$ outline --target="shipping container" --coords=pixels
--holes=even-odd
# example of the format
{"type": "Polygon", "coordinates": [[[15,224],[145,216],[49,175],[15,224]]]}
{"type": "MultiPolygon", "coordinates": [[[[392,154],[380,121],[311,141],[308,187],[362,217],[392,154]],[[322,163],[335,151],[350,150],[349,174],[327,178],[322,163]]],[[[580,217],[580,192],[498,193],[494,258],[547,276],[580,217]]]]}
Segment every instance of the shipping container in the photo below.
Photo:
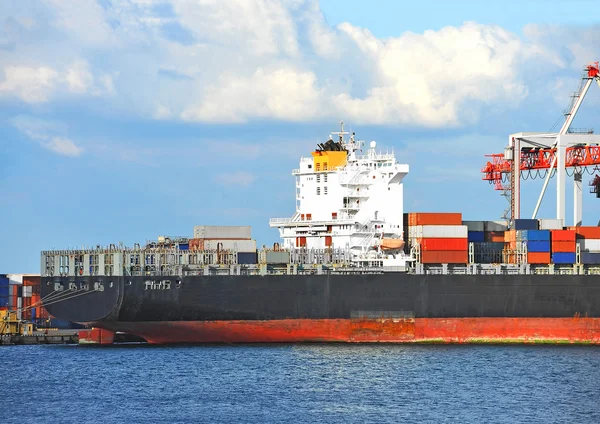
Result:
{"type": "Polygon", "coordinates": [[[242,265],[257,264],[257,253],[255,252],[238,252],[237,255],[237,263],[242,265]]]}
{"type": "Polygon", "coordinates": [[[468,248],[468,240],[465,238],[424,238],[422,239],[417,239],[417,241],[421,246],[421,251],[466,251],[468,248]]]}
{"type": "Polygon", "coordinates": [[[462,225],[420,225],[418,226],[413,226],[409,227],[409,238],[413,238],[467,238],[468,234],[467,227],[462,225]]]}
{"type": "Polygon", "coordinates": [[[551,259],[551,255],[550,252],[528,252],[527,257],[527,263],[532,264],[550,264],[551,259]]]}
{"type": "Polygon", "coordinates": [[[503,231],[488,231],[490,232],[485,232],[485,241],[488,242],[502,242],[502,244],[505,240],[505,232],[503,231]]]}
{"type": "Polygon", "coordinates": [[[527,251],[530,252],[550,252],[551,250],[551,246],[549,241],[527,241],[525,243],[527,247],[527,251]]]}
{"type": "Polygon", "coordinates": [[[551,234],[549,230],[522,230],[516,232],[517,241],[551,241],[551,234]]]}
{"type": "Polygon", "coordinates": [[[542,230],[559,230],[563,228],[563,220],[561,219],[540,219],[539,222],[539,229],[542,230]]]}
{"type": "Polygon", "coordinates": [[[516,231],[514,230],[504,231],[504,241],[508,243],[509,242],[516,242],[516,231]]]}
{"type": "Polygon", "coordinates": [[[8,297],[10,293],[10,288],[7,284],[7,286],[0,286],[0,297],[8,297]]]}
{"type": "Polygon", "coordinates": [[[261,250],[258,255],[259,263],[264,264],[290,264],[290,253],[286,251],[270,251],[261,250]]]}
{"type": "Polygon", "coordinates": [[[508,223],[505,221],[484,221],[484,231],[487,232],[503,232],[508,230],[509,228],[508,223]]]}
{"type": "Polygon", "coordinates": [[[576,260],[576,254],[573,252],[554,252],[556,253],[552,253],[552,263],[557,264],[574,264],[576,260]]]}
{"type": "Polygon", "coordinates": [[[0,276],[0,287],[3,286],[7,286],[9,285],[9,281],[8,277],[4,276],[0,276]]]}
{"type": "Polygon", "coordinates": [[[185,251],[189,250],[189,243],[184,243],[186,244],[179,244],[178,246],[180,250],[184,250],[185,251]]]}
{"type": "Polygon", "coordinates": [[[576,232],[571,230],[555,230],[551,231],[551,238],[553,242],[556,241],[573,241],[573,243],[576,239],[576,232]]]}
{"type": "Polygon", "coordinates": [[[514,220],[514,229],[517,230],[537,230],[538,228],[538,220],[534,219],[518,219],[514,220]]]}
{"type": "Polygon", "coordinates": [[[242,239],[247,240],[251,239],[251,226],[194,226],[194,239],[227,239],[229,240],[234,239],[242,239]]]}
{"type": "Polygon", "coordinates": [[[600,239],[600,227],[590,226],[585,227],[581,226],[579,227],[574,227],[574,230],[578,238],[583,238],[600,239]]]}
{"type": "MultiPolygon", "coordinates": [[[[10,306],[10,301],[8,296],[6,296],[0,295],[0,308],[8,309],[10,306]]],[[[0,323],[0,327],[2,325],[1,321],[0,323]]]]}
{"type": "Polygon", "coordinates": [[[31,298],[32,294],[32,287],[30,286],[23,286],[22,291],[22,296],[25,298],[31,298]]]}
{"type": "Polygon", "coordinates": [[[39,286],[41,283],[41,279],[40,275],[24,275],[22,280],[24,286],[39,286]]]}
{"type": "Polygon", "coordinates": [[[9,277],[10,284],[15,284],[19,285],[22,284],[23,278],[23,274],[7,274],[8,279],[9,277]]]}
{"type": "Polygon", "coordinates": [[[600,253],[596,252],[592,253],[593,252],[582,252],[581,255],[581,262],[582,264],[591,265],[599,265],[600,263],[600,253]]]}
{"type": "Polygon", "coordinates": [[[575,252],[576,250],[576,242],[574,241],[553,241],[551,245],[551,248],[552,252],[575,252]]]}
{"type": "Polygon", "coordinates": [[[434,225],[434,226],[447,225],[462,225],[462,213],[408,213],[408,225],[411,226],[434,225]]]}
{"type": "Polygon", "coordinates": [[[462,221],[462,225],[466,225],[468,229],[469,232],[484,232],[485,228],[484,221],[462,221]]]}
{"type": "Polygon", "coordinates": [[[502,242],[488,242],[478,243],[474,245],[475,251],[475,252],[488,250],[491,251],[501,251],[505,248],[505,244],[502,240],[502,242]]]}
{"type": "Polygon", "coordinates": [[[576,244],[579,244],[581,251],[594,252],[600,252],[600,239],[578,239],[576,244]]]}
{"type": "Polygon", "coordinates": [[[466,264],[468,261],[468,251],[425,251],[421,253],[421,262],[424,264],[466,264]]]}
{"type": "Polygon", "coordinates": [[[256,241],[254,240],[241,240],[204,240],[203,246],[205,250],[228,250],[240,252],[254,252],[257,250],[256,241]]]}
{"type": "Polygon", "coordinates": [[[485,233],[482,231],[468,231],[468,242],[477,242],[477,243],[486,241],[485,240],[485,233]]]}

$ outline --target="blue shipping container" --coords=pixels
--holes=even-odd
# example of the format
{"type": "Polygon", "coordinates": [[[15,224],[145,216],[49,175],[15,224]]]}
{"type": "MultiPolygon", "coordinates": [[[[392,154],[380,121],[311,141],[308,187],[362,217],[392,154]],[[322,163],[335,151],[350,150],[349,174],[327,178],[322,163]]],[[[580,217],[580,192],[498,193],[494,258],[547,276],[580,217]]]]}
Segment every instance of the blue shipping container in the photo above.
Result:
{"type": "Polygon", "coordinates": [[[0,297],[8,297],[9,295],[9,286],[0,286],[0,297]]]}
{"type": "Polygon", "coordinates": [[[485,234],[484,232],[474,231],[469,231],[468,234],[468,242],[484,242],[485,240],[485,234]]]}
{"type": "Polygon", "coordinates": [[[581,262],[584,264],[595,265],[600,264],[600,253],[581,252],[581,262]]]}
{"type": "Polygon", "coordinates": [[[179,249],[182,250],[189,250],[189,244],[179,244],[179,249]]]}
{"type": "Polygon", "coordinates": [[[548,241],[527,241],[526,243],[528,251],[531,252],[550,252],[550,242],[548,241]]]}
{"type": "Polygon", "coordinates": [[[0,276],[0,286],[8,286],[10,284],[10,280],[6,277],[4,276],[0,276]]]}
{"type": "Polygon", "coordinates": [[[526,241],[550,241],[550,230],[523,230],[521,233],[521,240],[526,241]]]}
{"type": "Polygon", "coordinates": [[[538,228],[538,221],[535,219],[516,219],[514,222],[514,229],[517,230],[537,230],[538,228]]]}
{"type": "Polygon", "coordinates": [[[552,253],[552,262],[555,264],[574,264],[576,260],[576,253],[572,252],[556,252],[552,253]]]}
{"type": "Polygon", "coordinates": [[[36,319],[36,308],[32,308],[31,311],[31,321],[35,321],[36,319]]]}

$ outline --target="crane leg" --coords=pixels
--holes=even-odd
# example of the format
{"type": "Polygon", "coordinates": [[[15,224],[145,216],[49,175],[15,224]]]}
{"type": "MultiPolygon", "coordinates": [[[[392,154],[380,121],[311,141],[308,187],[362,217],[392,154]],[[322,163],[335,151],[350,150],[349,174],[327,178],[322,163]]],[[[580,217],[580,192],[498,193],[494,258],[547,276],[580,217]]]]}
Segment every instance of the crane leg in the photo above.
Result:
{"type": "Polygon", "coordinates": [[[582,224],[582,172],[575,172],[574,175],[574,226],[581,226],[582,224]]]}

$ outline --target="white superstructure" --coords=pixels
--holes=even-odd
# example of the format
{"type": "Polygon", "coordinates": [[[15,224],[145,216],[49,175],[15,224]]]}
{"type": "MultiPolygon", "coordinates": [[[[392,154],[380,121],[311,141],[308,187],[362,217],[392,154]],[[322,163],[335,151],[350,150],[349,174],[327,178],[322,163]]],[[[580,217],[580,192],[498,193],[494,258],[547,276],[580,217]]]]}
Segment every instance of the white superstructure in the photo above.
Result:
{"type": "Polygon", "coordinates": [[[285,249],[316,249],[339,248],[350,250],[355,261],[361,261],[367,258],[377,258],[383,261],[381,265],[404,266],[406,258],[403,254],[403,178],[409,173],[409,165],[398,163],[393,152],[376,152],[376,141],[371,141],[367,150],[363,153],[364,142],[356,139],[353,132],[347,140],[342,121],[341,132],[331,133],[338,136],[338,141],[333,141],[332,137],[313,152],[311,158],[301,158],[299,168],[291,172],[296,178],[296,211],[291,218],[272,218],[269,226],[278,228],[285,249]]]}

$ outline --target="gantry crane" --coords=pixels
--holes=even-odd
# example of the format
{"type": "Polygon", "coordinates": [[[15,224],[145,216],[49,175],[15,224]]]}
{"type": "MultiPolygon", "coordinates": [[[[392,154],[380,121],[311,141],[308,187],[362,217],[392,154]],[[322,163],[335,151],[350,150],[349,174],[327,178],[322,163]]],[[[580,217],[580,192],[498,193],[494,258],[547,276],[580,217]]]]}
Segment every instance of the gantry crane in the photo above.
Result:
{"type": "MultiPolygon", "coordinates": [[[[510,213],[507,219],[520,219],[520,182],[523,171],[546,172],[544,184],[533,213],[532,219],[536,217],[551,176],[555,173],[557,177],[557,219],[565,220],[565,190],[566,168],[573,168],[574,186],[574,226],[581,225],[582,219],[582,172],[585,167],[600,165],[600,136],[593,134],[593,131],[577,131],[570,128],[571,124],[593,81],[600,85],[599,61],[586,66],[578,91],[573,94],[571,104],[565,115],[565,121],[558,133],[522,132],[509,135],[509,143],[503,154],[486,155],[492,158],[481,171],[484,175],[482,179],[491,182],[496,190],[502,190],[510,200],[510,213]],[[519,166],[514,166],[515,158],[519,159],[519,166]]],[[[590,183],[592,187],[591,191],[600,197],[600,178],[596,178],[590,183]]]]}

